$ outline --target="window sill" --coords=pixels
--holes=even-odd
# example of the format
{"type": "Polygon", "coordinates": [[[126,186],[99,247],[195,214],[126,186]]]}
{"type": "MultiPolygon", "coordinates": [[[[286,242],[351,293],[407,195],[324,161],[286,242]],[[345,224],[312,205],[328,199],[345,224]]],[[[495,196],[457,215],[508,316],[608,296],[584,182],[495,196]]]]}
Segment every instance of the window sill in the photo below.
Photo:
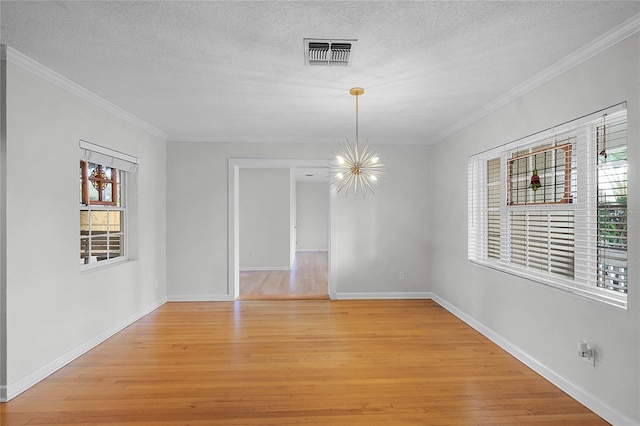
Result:
{"type": "Polygon", "coordinates": [[[627,309],[627,296],[619,294],[611,291],[595,289],[591,289],[577,285],[569,280],[563,280],[562,278],[550,276],[543,273],[538,273],[531,271],[512,267],[496,262],[484,260],[473,260],[469,259],[470,262],[502,272],[562,290],[575,295],[602,303],[626,311],[627,309]]]}
{"type": "Polygon", "coordinates": [[[107,268],[113,267],[120,264],[127,263],[133,260],[126,257],[118,257],[118,258],[86,264],[80,265],[80,270],[81,274],[88,273],[95,271],[101,270],[107,268]]]}

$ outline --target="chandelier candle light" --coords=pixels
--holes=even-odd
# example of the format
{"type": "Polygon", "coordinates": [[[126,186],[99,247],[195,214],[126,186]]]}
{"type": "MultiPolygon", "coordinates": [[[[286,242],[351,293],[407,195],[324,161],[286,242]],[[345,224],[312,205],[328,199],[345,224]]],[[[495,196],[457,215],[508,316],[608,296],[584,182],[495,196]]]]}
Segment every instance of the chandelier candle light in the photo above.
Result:
{"type": "Polygon", "coordinates": [[[359,146],[358,123],[358,97],[364,93],[364,89],[359,87],[350,88],[350,94],[356,97],[356,112],[355,145],[352,147],[348,139],[346,145],[340,147],[340,151],[336,156],[331,168],[331,172],[333,179],[333,183],[336,187],[338,193],[344,189],[346,197],[352,189],[355,197],[360,193],[365,197],[367,192],[374,194],[374,189],[377,185],[378,179],[383,173],[383,165],[380,161],[379,157],[367,143],[361,149],[359,146]]]}

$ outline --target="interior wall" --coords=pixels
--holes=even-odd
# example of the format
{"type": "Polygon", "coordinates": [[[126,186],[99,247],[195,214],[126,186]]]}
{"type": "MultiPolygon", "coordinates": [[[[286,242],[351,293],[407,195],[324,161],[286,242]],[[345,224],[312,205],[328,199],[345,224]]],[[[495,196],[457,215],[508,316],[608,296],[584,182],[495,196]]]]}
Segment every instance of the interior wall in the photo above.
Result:
{"type": "Polygon", "coordinates": [[[429,222],[430,257],[427,256],[434,293],[526,354],[558,375],[558,379],[582,391],[596,402],[590,407],[601,415],[610,415],[609,420],[621,424],[640,424],[640,332],[640,292],[637,286],[640,281],[637,259],[640,254],[640,202],[638,189],[640,161],[639,129],[640,37],[636,34],[521,97],[506,106],[431,147],[429,158],[431,173],[429,191],[434,207],[429,222]],[[615,104],[627,100],[628,111],[629,211],[629,279],[628,310],[624,310],[471,263],[467,259],[467,161],[469,156],[615,104]],[[577,340],[586,340],[596,346],[596,367],[591,366],[577,357],[577,340]]]}
{"type": "Polygon", "coordinates": [[[57,85],[9,61],[7,68],[7,201],[7,356],[9,393],[20,391],[63,362],[100,342],[95,339],[166,301],[166,191],[166,143],[161,139],[57,85]],[[85,140],[138,157],[140,162],[138,177],[137,223],[128,223],[137,237],[137,259],[103,268],[80,272],[79,265],[79,139],[85,140]]]}
{"type": "Polygon", "coordinates": [[[329,184],[318,182],[298,182],[296,191],[297,197],[297,249],[303,251],[324,250],[328,250],[329,219],[329,184]]]}
{"type": "Polygon", "coordinates": [[[7,398],[7,341],[6,314],[7,310],[6,297],[6,185],[6,104],[6,45],[0,45],[0,401],[5,401],[7,398]]]}
{"type": "MultiPolygon", "coordinates": [[[[383,158],[389,170],[376,195],[356,200],[339,193],[334,210],[335,248],[332,278],[340,297],[348,297],[354,294],[372,296],[381,295],[410,297],[427,292],[428,286],[427,269],[423,258],[427,251],[427,221],[429,204],[426,194],[428,167],[424,164],[428,147],[405,145],[394,146],[384,145],[383,158]],[[400,281],[398,271],[405,271],[405,279],[400,281]]],[[[231,158],[290,159],[331,159],[335,147],[331,144],[285,144],[180,142],[168,142],[167,151],[167,198],[172,200],[167,213],[167,260],[168,296],[170,300],[228,300],[228,177],[227,162],[231,158]],[[189,183],[195,181],[207,189],[207,197],[199,196],[197,186],[189,183]]]]}
{"type": "Polygon", "coordinates": [[[242,168],[239,173],[239,240],[240,270],[280,270],[290,268],[290,242],[291,220],[290,170],[285,168],[277,169],[260,169],[242,168]]]}
{"type": "Polygon", "coordinates": [[[297,200],[296,202],[297,194],[296,190],[297,184],[293,169],[289,169],[289,179],[290,185],[289,189],[290,225],[290,229],[289,236],[290,234],[289,249],[289,265],[293,265],[295,258],[295,254],[297,250],[297,200]]]}

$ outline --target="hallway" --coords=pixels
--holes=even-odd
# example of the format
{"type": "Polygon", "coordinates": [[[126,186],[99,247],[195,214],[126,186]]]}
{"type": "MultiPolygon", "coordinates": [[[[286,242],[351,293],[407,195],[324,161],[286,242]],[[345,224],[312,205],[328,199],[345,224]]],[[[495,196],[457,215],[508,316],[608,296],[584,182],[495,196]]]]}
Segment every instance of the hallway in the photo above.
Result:
{"type": "Polygon", "coordinates": [[[240,295],[237,300],[267,300],[290,299],[328,299],[328,251],[297,251],[291,270],[265,271],[240,271],[240,295]]]}

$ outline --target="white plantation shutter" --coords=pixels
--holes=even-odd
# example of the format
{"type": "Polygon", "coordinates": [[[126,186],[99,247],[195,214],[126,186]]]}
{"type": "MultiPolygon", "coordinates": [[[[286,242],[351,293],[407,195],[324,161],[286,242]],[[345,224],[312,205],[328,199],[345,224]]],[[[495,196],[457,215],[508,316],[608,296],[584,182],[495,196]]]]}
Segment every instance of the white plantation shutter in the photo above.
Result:
{"type": "Polygon", "coordinates": [[[616,291],[626,292],[628,284],[627,255],[627,244],[628,240],[627,225],[627,128],[626,117],[612,115],[603,119],[603,123],[597,127],[598,157],[597,177],[598,183],[597,201],[598,205],[597,221],[598,225],[598,257],[597,270],[599,286],[616,291]]]}
{"type": "Polygon", "coordinates": [[[468,256],[471,261],[626,308],[627,276],[627,214],[626,105],[620,105],[581,118],[471,157],[468,166],[468,191],[469,207],[468,230],[468,256]]]}

